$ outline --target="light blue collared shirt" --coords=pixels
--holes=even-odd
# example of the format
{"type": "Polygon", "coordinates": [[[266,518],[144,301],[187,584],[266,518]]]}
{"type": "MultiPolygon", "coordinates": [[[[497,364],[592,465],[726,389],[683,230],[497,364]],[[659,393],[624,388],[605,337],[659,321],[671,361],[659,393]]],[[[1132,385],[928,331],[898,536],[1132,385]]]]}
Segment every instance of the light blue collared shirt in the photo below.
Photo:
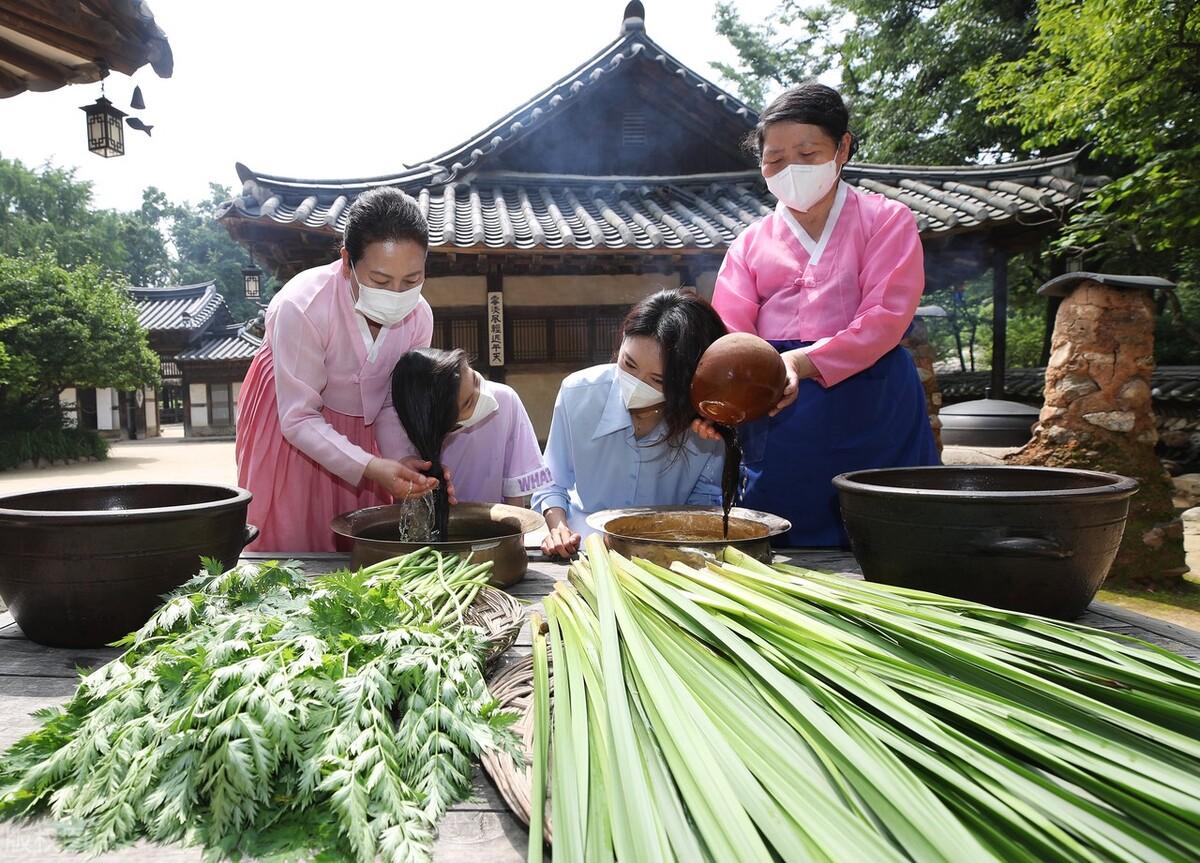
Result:
{"type": "Polygon", "coordinates": [[[634,437],[632,418],[622,399],[614,363],[582,370],[567,377],[558,392],[544,458],[554,482],[532,495],[532,508],[539,513],[556,506],[567,510],[570,529],[586,537],[591,531],[586,524],[587,515],[600,510],[661,505],[720,505],[724,450],[723,443],[703,440],[690,431],[678,452],[661,440],[665,429],[661,423],[640,441],[634,437]]]}

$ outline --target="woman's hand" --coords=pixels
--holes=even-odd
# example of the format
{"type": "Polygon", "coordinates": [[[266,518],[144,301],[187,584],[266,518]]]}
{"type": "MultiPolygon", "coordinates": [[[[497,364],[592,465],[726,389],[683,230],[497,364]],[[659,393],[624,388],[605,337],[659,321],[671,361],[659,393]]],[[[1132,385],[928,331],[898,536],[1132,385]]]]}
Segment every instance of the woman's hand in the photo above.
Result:
{"type": "Polygon", "coordinates": [[[803,349],[796,349],[780,354],[786,368],[787,382],[783,396],[770,415],[773,417],[796,401],[800,381],[818,376],[818,371],[803,349]]]}
{"type": "Polygon", "coordinates": [[[569,558],[578,551],[581,541],[581,536],[564,524],[552,529],[542,543],[542,552],[548,556],[564,558],[569,558]]]}
{"type": "Polygon", "coordinates": [[[724,439],[718,430],[716,424],[709,420],[701,418],[696,418],[691,425],[691,429],[696,435],[705,440],[714,441],[721,441],[724,439]]]}
{"type": "Polygon", "coordinates": [[[544,512],[549,530],[548,536],[543,540],[542,550],[545,555],[554,557],[569,558],[578,551],[581,541],[581,535],[572,531],[567,522],[567,515],[565,510],[560,507],[552,507],[544,512]]]}
{"type": "Polygon", "coordinates": [[[369,462],[363,476],[378,483],[394,497],[398,499],[405,499],[424,496],[436,488],[439,481],[420,472],[431,467],[430,463],[415,457],[408,457],[400,461],[376,457],[369,462]]]}

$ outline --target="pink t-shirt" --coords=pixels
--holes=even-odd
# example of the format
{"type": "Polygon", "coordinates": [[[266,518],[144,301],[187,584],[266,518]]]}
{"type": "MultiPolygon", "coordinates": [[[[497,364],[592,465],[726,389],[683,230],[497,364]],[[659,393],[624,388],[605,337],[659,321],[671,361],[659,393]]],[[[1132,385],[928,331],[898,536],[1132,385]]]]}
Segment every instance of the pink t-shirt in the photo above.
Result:
{"type": "Polygon", "coordinates": [[[410,349],[429,346],[432,333],[432,311],[425,300],[398,325],[382,328],[373,340],[365,318],[354,309],[353,295],[340,260],[305,271],[292,278],[272,299],[265,318],[266,337],[274,357],[274,373],[280,428],[287,441],[337,476],[356,486],[373,456],[335,430],[320,413],[324,407],[345,415],[361,417],[369,427],[381,414],[391,414],[390,373],[400,356],[410,349]]]}
{"type": "MultiPolygon", "coordinates": [[[[499,408],[484,420],[470,428],[450,433],[443,450],[442,464],[450,470],[457,499],[466,502],[501,503],[505,497],[525,497],[553,480],[544,463],[533,426],[517,393],[511,387],[484,379],[481,386],[496,399],[499,408]]],[[[382,457],[396,459],[417,454],[395,412],[389,403],[388,409],[379,415],[374,429],[382,457]]]]}
{"type": "Polygon", "coordinates": [[[812,239],[784,205],[740,234],[726,254],[715,284],[713,304],[730,331],[750,332],[768,340],[798,340],[815,342],[807,351],[825,386],[832,386],[869,367],[897,345],[911,323],[924,288],[923,252],[914,216],[906,205],[880,195],[863,193],[841,182],[821,238],[812,239]]]}

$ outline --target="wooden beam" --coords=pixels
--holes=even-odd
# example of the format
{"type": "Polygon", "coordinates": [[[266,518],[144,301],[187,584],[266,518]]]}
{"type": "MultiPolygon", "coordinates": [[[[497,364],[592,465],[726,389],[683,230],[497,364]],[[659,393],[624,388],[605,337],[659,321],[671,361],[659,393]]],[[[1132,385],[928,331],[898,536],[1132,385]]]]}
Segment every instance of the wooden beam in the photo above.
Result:
{"type": "Polygon", "coordinates": [[[19,68],[38,79],[65,83],[73,79],[76,74],[72,67],[60,64],[37,55],[10,42],[0,40],[0,61],[19,68]]]}
{"type": "Polygon", "coordinates": [[[491,380],[501,383],[505,381],[509,349],[504,318],[506,317],[503,298],[504,282],[504,268],[502,262],[494,261],[487,267],[486,285],[488,322],[485,331],[487,338],[487,344],[483,346],[482,354],[488,357],[488,373],[491,380]],[[491,365],[491,341],[494,329],[502,343],[501,357],[502,365],[491,365]],[[492,313],[493,297],[499,294],[497,314],[500,320],[492,322],[492,313]]]}
{"type": "Polygon", "coordinates": [[[0,69],[0,95],[14,95],[27,89],[27,85],[25,79],[16,77],[5,70],[0,69]]]}
{"type": "Polygon", "coordinates": [[[148,61],[150,50],[143,43],[125,38],[111,23],[97,16],[87,16],[88,20],[74,26],[61,19],[47,19],[31,13],[23,7],[14,8],[11,4],[0,4],[0,24],[39,41],[90,61],[102,60],[109,68],[131,75],[148,61]]]}

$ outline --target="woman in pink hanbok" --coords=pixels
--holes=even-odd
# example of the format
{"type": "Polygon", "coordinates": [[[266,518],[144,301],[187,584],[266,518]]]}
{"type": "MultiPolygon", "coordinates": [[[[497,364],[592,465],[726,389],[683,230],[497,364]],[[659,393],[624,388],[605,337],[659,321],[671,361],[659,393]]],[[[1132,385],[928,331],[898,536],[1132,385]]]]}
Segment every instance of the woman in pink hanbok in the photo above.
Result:
{"type": "Polygon", "coordinates": [[[848,545],[831,479],[842,472],[860,469],[938,464],[940,460],[926,412],[924,392],[911,357],[898,345],[912,321],[924,288],[923,252],[915,218],[903,203],[855,189],[841,180],[841,171],[855,149],[846,106],[836,90],[810,82],[782,93],[761,115],[755,135],[763,177],[778,202],[775,212],[746,229],[730,247],[717,277],[712,303],[730,330],[753,333],[771,342],[781,353],[788,371],[788,388],[774,415],[742,428],[744,475],[743,505],[785,516],[794,526],[782,541],[791,547],[848,545]]]}
{"type": "Polygon", "coordinates": [[[431,345],[432,311],[421,295],[428,244],[428,228],[415,200],[397,190],[383,187],[361,194],[350,207],[340,259],[295,275],[273,298],[266,314],[266,334],[241,388],[236,446],[239,485],[253,493],[247,520],[262,532],[248,550],[290,553],[339,550],[328,524],[338,513],[391,502],[394,497],[424,494],[436,486],[436,481],[420,473],[430,465],[415,458],[398,461],[381,457],[374,430],[378,415],[391,412],[390,374],[399,357],[411,349],[431,345]]]}

